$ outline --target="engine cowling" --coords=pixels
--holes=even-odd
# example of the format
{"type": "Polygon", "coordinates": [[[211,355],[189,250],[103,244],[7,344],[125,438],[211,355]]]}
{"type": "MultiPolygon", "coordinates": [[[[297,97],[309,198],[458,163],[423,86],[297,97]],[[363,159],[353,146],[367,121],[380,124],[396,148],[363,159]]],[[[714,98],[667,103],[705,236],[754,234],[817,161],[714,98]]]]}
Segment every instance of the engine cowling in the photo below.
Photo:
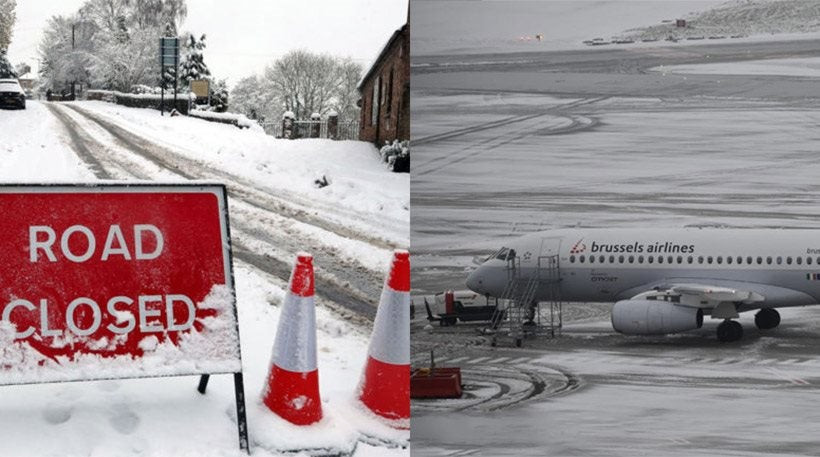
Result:
{"type": "Polygon", "coordinates": [[[703,313],[701,309],[677,305],[667,301],[639,299],[640,300],[623,300],[615,303],[612,310],[611,317],[612,326],[617,331],[624,334],[649,335],[667,334],[681,332],[701,328],[703,321],[703,313]]]}

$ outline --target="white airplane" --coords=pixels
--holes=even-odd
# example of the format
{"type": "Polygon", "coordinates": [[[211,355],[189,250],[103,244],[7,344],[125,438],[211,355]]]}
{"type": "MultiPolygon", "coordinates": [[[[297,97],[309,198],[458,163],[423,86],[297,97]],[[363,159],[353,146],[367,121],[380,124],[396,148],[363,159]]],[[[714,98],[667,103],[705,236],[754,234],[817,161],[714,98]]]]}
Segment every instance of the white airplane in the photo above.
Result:
{"type": "Polygon", "coordinates": [[[468,277],[467,286],[475,292],[496,297],[504,295],[511,277],[529,278],[536,274],[543,279],[533,293],[531,303],[550,300],[555,287],[546,285],[550,277],[557,279],[560,299],[566,302],[614,302],[611,319],[614,330],[626,334],[669,334],[701,328],[705,314],[724,321],[717,326],[717,338],[724,342],[740,340],[744,328],[735,320],[741,312],[756,310],[755,323],[759,329],[772,329],[780,324],[780,316],[775,308],[819,304],[820,296],[820,231],[791,229],[687,229],[564,229],[534,233],[513,241],[493,254],[468,277]]]}

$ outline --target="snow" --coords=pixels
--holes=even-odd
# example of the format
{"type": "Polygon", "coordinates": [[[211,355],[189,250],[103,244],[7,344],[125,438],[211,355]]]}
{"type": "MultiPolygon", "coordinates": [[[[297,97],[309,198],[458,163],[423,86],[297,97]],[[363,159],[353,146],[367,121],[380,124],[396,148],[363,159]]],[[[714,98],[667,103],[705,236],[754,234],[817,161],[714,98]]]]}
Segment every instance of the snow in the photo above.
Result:
{"type": "Polygon", "coordinates": [[[191,110],[188,116],[222,121],[226,121],[242,128],[251,128],[262,131],[262,127],[257,122],[247,118],[245,115],[233,113],[222,113],[210,111],[198,110],[191,110]]]}
{"type": "Polygon", "coordinates": [[[629,49],[665,46],[683,46],[710,43],[772,41],[820,38],[820,3],[797,0],[743,0],[607,1],[568,1],[488,0],[477,2],[443,0],[434,2],[419,2],[413,9],[413,32],[411,37],[414,56],[457,55],[493,53],[535,52],[578,49],[629,49]],[[582,42],[600,37],[608,46],[588,46],[582,42]],[[687,19],[689,28],[675,28],[674,19],[687,19]],[[634,40],[630,44],[610,44],[611,40],[634,40]],[[671,34],[682,40],[674,43],[663,40],[671,34]],[[645,39],[657,41],[640,42],[645,39]],[[541,41],[535,38],[540,33],[541,41]]]}
{"type": "Polygon", "coordinates": [[[276,195],[297,195],[319,208],[323,206],[346,209],[360,217],[346,217],[330,211],[323,213],[326,218],[366,231],[374,231],[376,235],[396,244],[409,245],[409,175],[389,172],[378,159],[378,152],[372,144],[358,141],[338,141],[319,139],[282,140],[271,137],[258,130],[238,129],[232,126],[206,122],[181,116],[172,118],[161,116],[157,110],[129,108],[104,102],[90,101],[76,103],[79,107],[105,116],[116,123],[140,135],[172,148],[189,157],[241,176],[276,195]],[[332,185],[319,189],[315,187],[314,180],[326,176],[332,185]]]}
{"type": "Polygon", "coordinates": [[[575,1],[521,1],[491,0],[476,2],[446,0],[431,2],[419,2],[412,7],[412,27],[411,42],[414,56],[434,55],[540,51],[583,48],[600,49],[584,45],[582,41],[600,37],[608,38],[631,28],[659,23],[663,20],[673,20],[693,12],[720,5],[724,0],[685,0],[646,2],[605,1],[601,2],[575,1]],[[533,37],[537,34],[544,35],[542,40],[520,40],[525,36],[533,37]]]}
{"type": "Polygon", "coordinates": [[[805,77],[815,78],[820,77],[820,58],[815,57],[811,58],[792,58],[757,60],[738,62],[728,62],[701,64],[679,65],[660,66],[650,69],[662,73],[681,74],[735,75],[759,75],[805,77]]]}
{"type": "Polygon", "coordinates": [[[70,140],[56,120],[47,111],[44,105],[29,101],[26,110],[0,110],[0,151],[4,157],[0,164],[0,176],[7,181],[35,181],[46,177],[53,180],[74,181],[93,179],[93,174],[84,168],[81,161],[66,145],[70,140]]]}
{"type": "MultiPolygon", "coordinates": [[[[5,439],[0,440],[0,455],[24,456],[239,456],[232,375],[212,375],[206,395],[196,392],[198,377],[190,376],[10,386],[0,387],[0,425],[5,439]]],[[[317,307],[317,351],[321,394],[326,418],[315,428],[298,430],[275,417],[258,401],[268,374],[270,356],[284,293],[282,281],[235,260],[235,277],[249,433],[254,457],[278,456],[289,446],[316,448],[329,444],[353,451],[355,457],[378,456],[396,457],[409,455],[409,450],[394,445],[409,442],[408,430],[393,430],[366,415],[356,398],[359,379],[366,363],[369,330],[341,319],[326,307],[317,307]]],[[[368,194],[390,211],[387,199],[397,196],[408,202],[408,177],[392,174],[382,168],[375,147],[359,142],[333,142],[321,140],[279,141],[255,132],[183,117],[160,118],[157,112],[96,102],[79,104],[105,114],[141,133],[179,145],[203,160],[233,170],[251,183],[271,185],[271,193],[281,188],[330,205],[355,205],[368,194]],[[341,183],[352,196],[337,194],[324,195],[299,181],[311,181],[320,170],[334,180],[329,190],[341,183]],[[321,165],[333,156],[342,164],[321,165]],[[275,168],[278,173],[266,172],[265,168],[275,168]]],[[[0,167],[0,180],[8,183],[24,180],[75,182],[97,181],[70,149],[70,139],[44,105],[34,100],[26,111],[0,111],[0,147],[5,159],[0,167]]],[[[160,341],[142,341],[145,349],[155,348],[154,368],[174,375],[186,369],[160,341]]],[[[378,249],[337,239],[341,247],[384,265],[390,258],[378,249]]],[[[402,216],[384,223],[393,227],[382,229],[387,234],[406,232],[395,238],[407,239],[407,210],[402,216]]],[[[226,339],[218,339],[217,354],[232,350],[226,339]]],[[[0,345],[8,349],[9,327],[0,332],[0,345]]],[[[201,341],[179,350],[202,349],[201,341]]],[[[113,340],[95,342],[99,344],[117,344],[113,340]]],[[[167,176],[157,171],[157,178],[165,180],[167,176]]],[[[370,211],[371,201],[360,211],[370,211]]]]}

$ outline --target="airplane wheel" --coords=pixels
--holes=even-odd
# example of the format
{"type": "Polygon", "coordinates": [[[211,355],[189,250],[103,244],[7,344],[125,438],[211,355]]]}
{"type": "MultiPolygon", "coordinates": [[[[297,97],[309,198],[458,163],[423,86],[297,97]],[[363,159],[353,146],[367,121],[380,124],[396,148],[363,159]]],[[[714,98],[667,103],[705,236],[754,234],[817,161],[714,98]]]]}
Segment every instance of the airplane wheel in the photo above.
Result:
{"type": "Polygon", "coordinates": [[[772,329],[778,326],[780,322],[780,316],[778,311],[774,309],[768,308],[764,308],[759,311],[755,316],[755,324],[759,329],[764,330],[772,329]]]}
{"type": "Polygon", "coordinates": [[[719,341],[724,342],[732,342],[741,339],[743,335],[743,329],[740,323],[730,320],[726,320],[720,324],[717,329],[717,336],[719,341]]]}

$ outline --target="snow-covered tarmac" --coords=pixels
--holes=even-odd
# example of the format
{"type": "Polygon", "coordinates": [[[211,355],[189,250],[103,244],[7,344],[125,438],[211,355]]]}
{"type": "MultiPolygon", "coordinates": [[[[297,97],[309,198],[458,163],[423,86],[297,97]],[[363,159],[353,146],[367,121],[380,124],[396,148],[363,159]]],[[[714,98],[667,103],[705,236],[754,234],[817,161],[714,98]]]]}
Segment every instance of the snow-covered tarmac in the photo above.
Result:
{"type": "MultiPolygon", "coordinates": [[[[476,262],[511,238],[531,231],[570,226],[627,227],[735,226],[740,227],[817,227],[820,220],[820,164],[816,156],[820,110],[816,80],[783,76],[731,74],[667,74],[649,69],[669,65],[754,60],[785,55],[817,57],[817,41],[729,44],[620,50],[491,55],[414,57],[413,133],[416,143],[411,192],[414,289],[420,294],[459,287],[476,262]]],[[[414,401],[413,441],[417,455],[812,455],[820,445],[812,425],[819,419],[813,405],[820,383],[820,306],[784,311],[781,328],[765,335],[755,329],[750,315],[741,317],[747,336],[739,344],[718,344],[714,338],[715,322],[707,321],[702,330],[672,337],[631,339],[613,333],[606,307],[595,306],[590,314],[569,320],[560,339],[525,344],[525,349],[490,348],[474,326],[426,330],[417,323],[412,336],[416,363],[421,365],[432,347],[442,365],[463,365],[468,392],[480,396],[502,391],[524,398],[519,402],[498,400],[442,414],[442,409],[414,401]],[[531,398],[518,384],[521,380],[505,372],[532,375],[531,398]],[[497,387],[486,383],[492,372],[500,374],[497,387]]],[[[565,304],[565,309],[587,305],[565,304]]]]}

